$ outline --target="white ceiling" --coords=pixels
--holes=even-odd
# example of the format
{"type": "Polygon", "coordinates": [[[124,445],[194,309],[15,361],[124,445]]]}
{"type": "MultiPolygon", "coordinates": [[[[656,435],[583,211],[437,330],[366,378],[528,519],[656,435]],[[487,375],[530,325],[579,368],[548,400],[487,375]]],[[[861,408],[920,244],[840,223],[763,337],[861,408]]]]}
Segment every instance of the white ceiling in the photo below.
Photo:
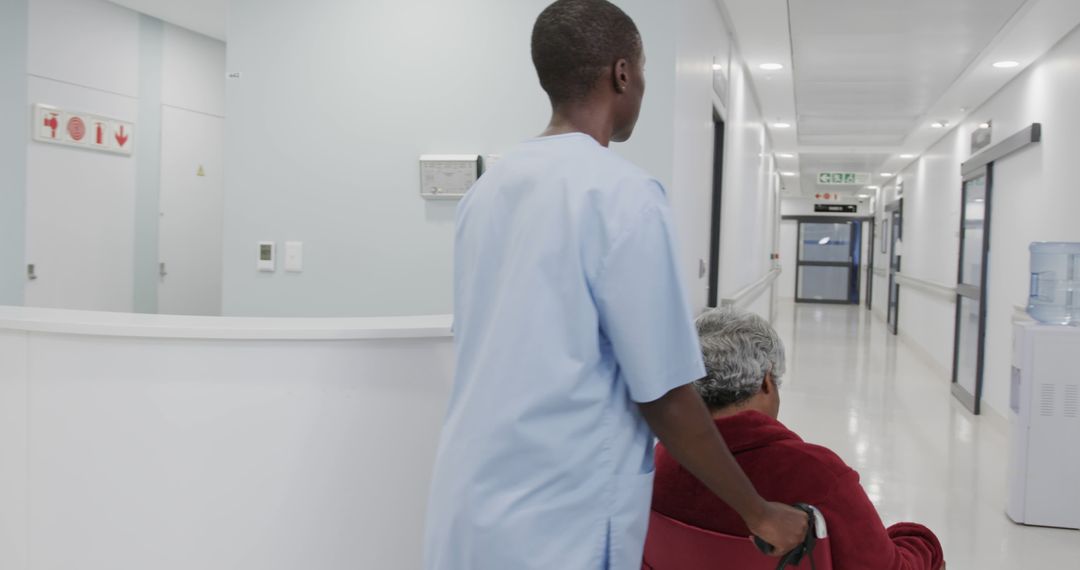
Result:
{"type": "MultiPolygon", "coordinates": [[[[954,126],[1080,23],[1080,0],[718,0],[731,21],[740,50],[749,67],[778,154],[794,155],[776,158],[781,170],[800,173],[797,177],[784,178],[785,194],[816,194],[816,173],[827,170],[854,170],[873,173],[872,186],[880,186],[890,178],[881,173],[895,173],[915,159],[899,155],[919,155],[949,131],[929,127],[940,119],[954,126]],[[1016,60],[1022,65],[1006,70],[993,68],[991,63],[1005,59],[1016,60]],[[784,64],[781,71],[762,71],[758,66],[766,61],[784,64]],[[790,129],[773,128],[771,122],[791,122],[790,129]]],[[[850,194],[867,193],[868,188],[846,188],[850,194]]]]}
{"type": "Polygon", "coordinates": [[[224,41],[226,37],[227,5],[229,0],[108,0],[114,3],[157,18],[175,25],[224,41]]]}
{"type": "Polygon", "coordinates": [[[797,0],[788,2],[794,59],[795,93],[800,143],[817,145],[878,146],[901,145],[911,129],[1002,28],[1026,0],[797,0]]]}

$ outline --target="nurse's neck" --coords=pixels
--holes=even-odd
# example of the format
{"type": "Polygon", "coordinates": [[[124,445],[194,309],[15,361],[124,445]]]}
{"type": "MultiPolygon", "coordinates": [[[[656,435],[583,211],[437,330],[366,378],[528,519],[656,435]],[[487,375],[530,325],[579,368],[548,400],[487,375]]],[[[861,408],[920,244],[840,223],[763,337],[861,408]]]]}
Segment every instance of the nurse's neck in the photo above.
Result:
{"type": "Polygon", "coordinates": [[[591,97],[582,101],[570,103],[561,103],[553,107],[552,117],[548,126],[540,136],[552,136],[573,133],[582,133],[590,136],[603,146],[608,147],[614,135],[616,128],[616,115],[614,107],[610,101],[605,101],[598,97],[591,97]]]}

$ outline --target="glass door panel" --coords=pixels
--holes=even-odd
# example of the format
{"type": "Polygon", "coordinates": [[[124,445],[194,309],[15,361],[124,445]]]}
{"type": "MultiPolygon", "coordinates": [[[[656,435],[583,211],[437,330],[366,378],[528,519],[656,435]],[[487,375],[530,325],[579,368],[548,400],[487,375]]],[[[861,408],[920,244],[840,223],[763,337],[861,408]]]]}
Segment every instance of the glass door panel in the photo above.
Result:
{"type": "Polygon", "coordinates": [[[843,302],[848,301],[850,276],[850,268],[846,267],[822,266],[800,266],[798,280],[799,284],[798,297],[805,300],[814,301],[836,301],[843,302]]]}
{"type": "Polygon", "coordinates": [[[955,382],[969,394],[974,394],[976,390],[978,372],[979,350],[979,320],[980,315],[979,302],[965,297],[960,297],[960,304],[957,335],[956,376],[955,382]]]}
{"type": "Polygon", "coordinates": [[[890,205],[889,210],[888,236],[889,242],[889,293],[887,319],[889,329],[895,336],[898,332],[900,285],[897,280],[897,274],[901,271],[902,251],[902,221],[903,203],[900,199],[895,205],[890,205]]]}
{"type": "Polygon", "coordinates": [[[800,259],[805,262],[839,262],[846,263],[850,262],[852,228],[850,223],[803,223],[800,228],[802,248],[800,259]]]}
{"type": "Polygon", "coordinates": [[[858,303],[858,279],[857,269],[858,257],[855,253],[860,237],[859,232],[855,231],[854,222],[801,222],[798,230],[799,242],[796,281],[796,299],[801,302],[842,303],[858,303]]]}
{"type": "Polygon", "coordinates": [[[960,224],[961,243],[958,264],[958,281],[956,303],[955,340],[952,393],[973,413],[979,414],[982,389],[985,327],[985,309],[986,263],[988,256],[988,245],[992,172],[992,164],[969,176],[963,181],[962,202],[963,206],[960,224]]]}
{"type": "Polygon", "coordinates": [[[982,283],[982,271],[984,236],[985,209],[986,190],[985,186],[986,178],[984,176],[967,182],[965,189],[965,201],[963,215],[963,240],[962,263],[960,269],[960,283],[980,287],[982,283]]]}

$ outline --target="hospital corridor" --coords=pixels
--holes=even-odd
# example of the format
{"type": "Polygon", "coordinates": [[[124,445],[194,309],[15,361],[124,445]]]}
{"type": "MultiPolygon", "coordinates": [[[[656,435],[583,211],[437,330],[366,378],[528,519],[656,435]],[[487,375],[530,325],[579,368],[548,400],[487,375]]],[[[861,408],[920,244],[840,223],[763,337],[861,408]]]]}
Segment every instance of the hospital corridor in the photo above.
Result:
{"type": "Polygon", "coordinates": [[[0,0],[0,570],[1080,570],[1080,0],[0,0]]]}
{"type": "Polygon", "coordinates": [[[949,568],[1067,568],[1076,552],[1078,538],[1069,530],[1035,529],[1012,524],[999,507],[1006,501],[1009,435],[1007,424],[973,417],[949,397],[948,376],[909,344],[892,337],[883,321],[856,308],[798,305],[788,302],[779,305],[776,326],[789,348],[789,376],[780,418],[806,439],[833,449],[860,473],[864,487],[886,522],[917,519],[935,530],[947,546],[949,568]]]}

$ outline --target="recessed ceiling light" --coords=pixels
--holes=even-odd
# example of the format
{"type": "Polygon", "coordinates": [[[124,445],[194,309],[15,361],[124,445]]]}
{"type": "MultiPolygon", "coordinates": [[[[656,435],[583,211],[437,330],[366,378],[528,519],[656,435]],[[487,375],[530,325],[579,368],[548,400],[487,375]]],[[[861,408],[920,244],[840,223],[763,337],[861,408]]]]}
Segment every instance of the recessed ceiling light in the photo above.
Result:
{"type": "Polygon", "coordinates": [[[759,68],[766,71],[775,71],[783,69],[785,67],[779,63],[764,63],[760,65],[759,64],[759,68]]]}
{"type": "Polygon", "coordinates": [[[787,177],[792,177],[797,175],[797,173],[793,172],[781,172],[781,175],[787,177]]]}
{"type": "Polygon", "coordinates": [[[984,122],[979,124],[979,129],[989,129],[991,126],[989,122],[984,122]]]}
{"type": "Polygon", "coordinates": [[[985,201],[985,199],[981,198],[978,198],[974,199],[975,204],[976,203],[984,203],[985,201]]]}
{"type": "Polygon", "coordinates": [[[880,189],[879,186],[873,185],[875,186],[867,186],[866,189],[869,190],[878,190],[880,189]]]}
{"type": "Polygon", "coordinates": [[[780,158],[794,158],[794,155],[789,153],[781,153],[777,155],[780,158]]]}
{"type": "Polygon", "coordinates": [[[773,127],[779,129],[785,129],[790,127],[791,126],[789,123],[781,122],[777,122],[773,124],[773,127]]]}
{"type": "Polygon", "coordinates": [[[1001,69],[1005,69],[1018,67],[1020,65],[1019,62],[1011,60],[1006,60],[993,63],[993,67],[1001,69]]]}
{"type": "Polygon", "coordinates": [[[860,194],[856,196],[861,199],[867,199],[871,197],[870,195],[866,194],[860,194]]]}
{"type": "Polygon", "coordinates": [[[722,64],[717,63],[713,63],[715,64],[712,64],[712,68],[714,71],[718,71],[723,69],[723,68],[722,64]]]}
{"type": "Polygon", "coordinates": [[[912,154],[902,154],[901,153],[900,158],[905,159],[911,159],[916,157],[916,155],[912,154]]]}
{"type": "Polygon", "coordinates": [[[937,129],[944,128],[947,124],[947,122],[941,121],[936,121],[931,124],[931,127],[937,129]]]}
{"type": "Polygon", "coordinates": [[[885,177],[889,177],[893,176],[893,173],[887,172],[884,172],[880,173],[880,176],[885,177]]]}

